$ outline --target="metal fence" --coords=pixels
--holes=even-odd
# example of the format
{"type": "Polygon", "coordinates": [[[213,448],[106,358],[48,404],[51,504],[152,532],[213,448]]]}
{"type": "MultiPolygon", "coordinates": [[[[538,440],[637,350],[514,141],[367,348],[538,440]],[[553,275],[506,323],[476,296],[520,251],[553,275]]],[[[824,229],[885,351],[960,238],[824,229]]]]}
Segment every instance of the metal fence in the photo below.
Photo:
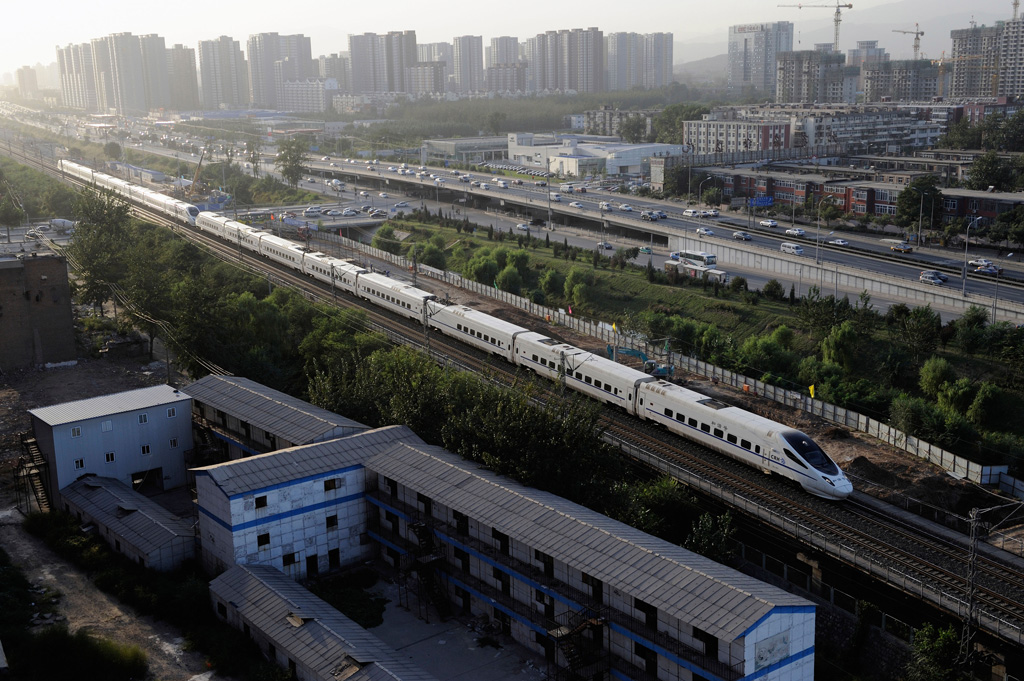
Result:
{"type": "MultiPolygon", "coordinates": [[[[800,392],[765,383],[694,358],[669,351],[657,353],[668,362],[691,373],[818,416],[832,422],[864,433],[942,468],[957,477],[961,477],[983,485],[997,485],[1001,490],[1018,498],[1024,498],[1024,482],[1008,475],[1008,467],[983,465],[952,453],[860,413],[813,398],[800,392]]],[[[525,311],[554,325],[561,325],[605,343],[651,352],[650,346],[627,335],[620,334],[608,323],[589,319],[566,310],[540,305],[520,296],[464,278],[460,275],[419,264],[416,269],[418,273],[477,294],[491,298],[525,311]]],[[[408,269],[413,265],[407,258],[391,254],[370,246],[339,237],[342,246],[408,269]]]]}

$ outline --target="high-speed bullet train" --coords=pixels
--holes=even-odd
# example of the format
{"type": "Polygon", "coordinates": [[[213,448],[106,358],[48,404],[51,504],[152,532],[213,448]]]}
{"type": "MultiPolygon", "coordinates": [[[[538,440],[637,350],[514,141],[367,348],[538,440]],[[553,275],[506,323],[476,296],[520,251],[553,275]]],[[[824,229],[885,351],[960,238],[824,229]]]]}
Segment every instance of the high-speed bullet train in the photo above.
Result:
{"type": "MultiPolygon", "coordinates": [[[[157,209],[246,250],[293,269],[333,287],[414,320],[437,331],[553,380],[564,380],[568,387],[735,459],[747,465],[797,482],[806,492],[829,499],[845,499],[853,487],[836,463],[806,434],[781,424],[533,331],[462,305],[446,305],[427,292],[365,269],[353,262],[306,250],[295,243],[212,212],[199,212],[190,220],[194,206],[178,206],[176,202],[157,209]]],[[[139,187],[106,175],[111,181],[103,185],[126,197],[139,200],[139,187]]],[[[98,174],[87,168],[68,169],[72,164],[65,161],[65,170],[90,181],[98,174]]]]}
{"type": "Polygon", "coordinates": [[[130,201],[137,201],[148,207],[161,212],[180,221],[195,225],[196,218],[200,212],[196,206],[145,187],[128,182],[122,179],[67,160],[59,160],[58,167],[64,172],[88,183],[112,190],[130,201]]]}

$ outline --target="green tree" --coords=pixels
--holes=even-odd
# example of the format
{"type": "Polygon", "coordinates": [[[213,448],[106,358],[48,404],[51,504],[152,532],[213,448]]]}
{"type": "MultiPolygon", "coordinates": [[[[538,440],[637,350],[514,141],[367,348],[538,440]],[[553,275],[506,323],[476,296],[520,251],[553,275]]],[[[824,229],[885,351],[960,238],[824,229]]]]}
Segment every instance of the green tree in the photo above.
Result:
{"type": "Polygon", "coordinates": [[[956,681],[962,677],[957,671],[957,661],[960,646],[958,634],[951,625],[941,630],[929,622],[914,632],[912,657],[905,670],[907,681],[956,681]]]}
{"type": "Polygon", "coordinates": [[[632,144],[637,144],[646,141],[647,135],[647,120],[645,116],[637,114],[629,116],[622,121],[619,128],[620,137],[626,142],[632,144]]]}
{"type": "Polygon", "coordinates": [[[785,290],[781,283],[775,279],[770,279],[764,286],[762,290],[764,296],[772,300],[782,301],[785,297],[785,290]]]}
{"type": "Polygon", "coordinates": [[[275,163],[278,170],[287,183],[295,188],[305,172],[306,156],[308,149],[308,143],[301,139],[296,138],[282,142],[278,146],[278,153],[275,163]]]}
{"type": "Polygon", "coordinates": [[[25,213],[13,202],[9,196],[4,196],[0,202],[0,225],[7,227],[7,241],[10,242],[10,228],[19,226],[25,220],[25,213]]]}
{"type": "Polygon", "coordinates": [[[397,239],[394,228],[389,225],[383,225],[376,231],[371,242],[372,247],[394,254],[401,253],[401,244],[397,239]]]}
{"type": "Polygon", "coordinates": [[[919,386],[924,394],[931,398],[935,399],[944,384],[956,380],[956,373],[952,366],[946,359],[939,357],[932,357],[925,361],[919,372],[919,386]]]}
{"type": "Polygon", "coordinates": [[[919,364],[924,357],[933,353],[938,344],[941,321],[940,315],[931,309],[930,304],[907,311],[906,305],[898,304],[890,307],[886,321],[895,340],[904,346],[910,354],[914,364],[919,364]]]}
{"type": "Polygon", "coordinates": [[[819,204],[818,211],[820,219],[824,221],[827,230],[830,226],[831,221],[837,219],[842,215],[842,211],[831,201],[826,201],[819,204]]]}
{"type": "Polygon", "coordinates": [[[974,398],[966,412],[966,416],[976,427],[997,430],[1003,421],[1003,411],[1001,407],[1004,401],[1004,394],[1001,388],[993,383],[986,381],[980,384],[974,398]]]}
{"type": "Polygon", "coordinates": [[[573,266],[565,279],[564,288],[564,294],[567,299],[573,300],[578,287],[583,285],[584,297],[586,286],[593,284],[594,279],[594,275],[592,270],[573,266]]]}
{"type": "Polygon", "coordinates": [[[942,193],[938,185],[939,179],[933,175],[927,175],[916,178],[898,195],[896,204],[897,210],[895,224],[916,233],[920,217],[922,229],[935,229],[941,227],[942,211],[942,193]]]}
{"type": "Polygon", "coordinates": [[[721,563],[727,563],[734,556],[734,547],[731,540],[736,530],[732,525],[731,513],[727,511],[717,518],[709,513],[704,513],[693,523],[691,531],[684,544],[685,548],[721,563]]]}
{"type": "Polygon", "coordinates": [[[856,355],[860,342],[859,335],[855,329],[853,322],[845,319],[840,325],[833,327],[829,334],[821,341],[822,358],[823,362],[840,365],[847,374],[852,373],[856,355]]]}
{"type": "Polygon", "coordinates": [[[514,265],[510,264],[501,271],[496,279],[496,284],[499,289],[518,295],[521,291],[522,285],[522,277],[520,273],[514,265]]]}
{"type": "Polygon", "coordinates": [[[82,281],[80,294],[84,302],[100,307],[111,296],[110,284],[119,284],[124,275],[124,266],[122,256],[127,247],[130,221],[130,206],[123,200],[108,190],[97,191],[85,190],[79,195],[74,208],[75,215],[78,220],[75,235],[69,248],[78,265],[78,273],[82,281]]]}
{"type": "Polygon", "coordinates": [[[487,128],[495,135],[499,135],[503,133],[507,117],[506,113],[499,111],[494,111],[487,116],[487,128]]]}
{"type": "Polygon", "coordinates": [[[954,381],[945,383],[941,386],[937,396],[938,406],[944,411],[965,415],[975,398],[976,391],[969,378],[961,378],[954,381]]]}
{"type": "Polygon", "coordinates": [[[670,144],[683,144],[683,125],[684,121],[700,120],[703,115],[710,112],[709,108],[703,105],[678,103],[668,106],[657,115],[653,122],[653,131],[656,142],[670,144]]]}
{"type": "Polygon", "coordinates": [[[994,187],[996,191],[1004,191],[1012,188],[1012,175],[1008,163],[1002,160],[995,151],[990,151],[975,159],[968,172],[964,187],[968,189],[985,191],[990,187],[994,187]]]}
{"type": "Polygon", "coordinates": [[[244,156],[245,160],[250,164],[253,178],[259,179],[262,168],[262,143],[259,137],[246,141],[244,156]]]}
{"type": "Polygon", "coordinates": [[[106,157],[113,160],[119,160],[122,156],[122,148],[119,143],[112,141],[106,143],[103,148],[106,157]]]}
{"type": "Polygon", "coordinates": [[[551,268],[547,268],[541,274],[539,280],[539,284],[542,290],[549,296],[564,296],[565,292],[565,278],[558,270],[551,268]]]}

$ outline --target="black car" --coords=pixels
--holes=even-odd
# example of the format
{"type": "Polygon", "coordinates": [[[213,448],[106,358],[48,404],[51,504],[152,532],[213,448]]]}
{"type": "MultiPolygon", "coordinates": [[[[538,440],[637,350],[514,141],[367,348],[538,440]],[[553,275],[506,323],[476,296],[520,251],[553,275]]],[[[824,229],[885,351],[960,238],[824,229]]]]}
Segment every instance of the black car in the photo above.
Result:
{"type": "Polygon", "coordinates": [[[532,226],[543,226],[546,224],[545,220],[544,220],[540,218],[532,218],[529,224],[532,226]]]}

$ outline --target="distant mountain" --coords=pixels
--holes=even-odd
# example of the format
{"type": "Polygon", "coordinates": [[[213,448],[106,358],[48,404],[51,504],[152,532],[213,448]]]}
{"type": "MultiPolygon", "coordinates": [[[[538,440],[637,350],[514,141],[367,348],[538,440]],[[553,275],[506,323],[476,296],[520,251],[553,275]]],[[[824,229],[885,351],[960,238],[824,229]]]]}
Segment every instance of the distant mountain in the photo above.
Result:
{"type": "Polygon", "coordinates": [[[674,73],[677,77],[686,78],[686,77],[703,79],[710,78],[720,78],[726,76],[728,64],[728,54],[720,54],[715,56],[677,64],[674,67],[674,73]]]}

